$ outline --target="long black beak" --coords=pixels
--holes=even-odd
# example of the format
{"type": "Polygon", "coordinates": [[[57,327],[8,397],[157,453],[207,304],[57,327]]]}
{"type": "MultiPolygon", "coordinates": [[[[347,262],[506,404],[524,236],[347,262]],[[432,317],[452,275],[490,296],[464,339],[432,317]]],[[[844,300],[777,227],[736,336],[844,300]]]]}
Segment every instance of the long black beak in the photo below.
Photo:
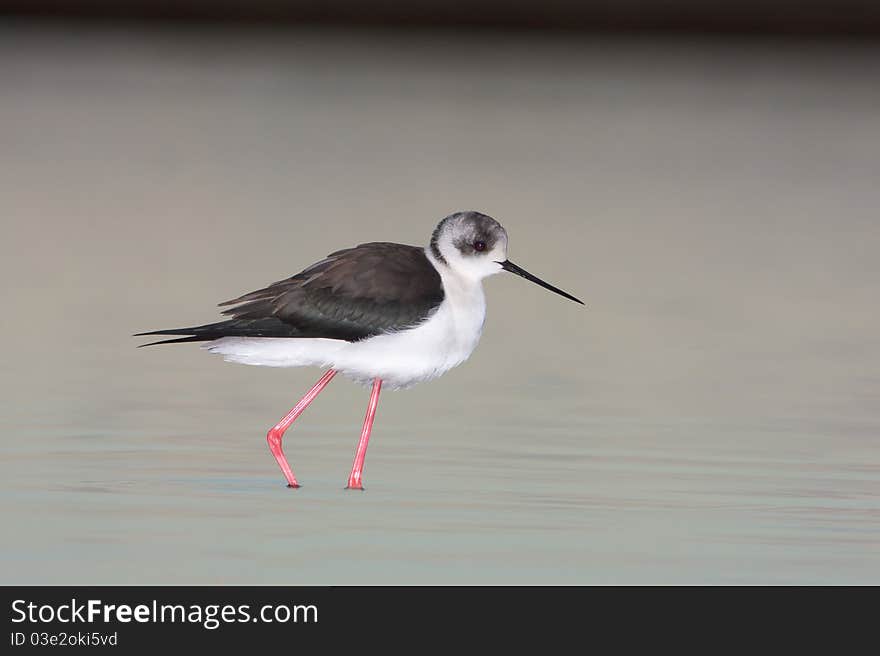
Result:
{"type": "Polygon", "coordinates": [[[498,262],[504,270],[513,273],[533,282],[546,289],[556,293],[568,299],[584,305],[581,300],[544,281],[531,274],[508,260],[502,262],[498,262]]]}

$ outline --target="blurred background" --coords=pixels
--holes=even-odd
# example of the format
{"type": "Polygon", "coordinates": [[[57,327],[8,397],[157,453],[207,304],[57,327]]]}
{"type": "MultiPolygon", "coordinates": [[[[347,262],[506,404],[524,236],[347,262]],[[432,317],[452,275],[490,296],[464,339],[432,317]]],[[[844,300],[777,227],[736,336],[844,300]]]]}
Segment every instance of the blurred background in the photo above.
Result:
{"type": "Polygon", "coordinates": [[[441,0],[411,0],[405,3],[383,0],[360,2],[349,0],[161,0],[3,0],[0,4],[11,14],[59,18],[213,21],[236,23],[250,22],[279,23],[446,27],[477,26],[495,28],[556,28],[619,33],[628,30],[665,32],[674,31],[781,35],[785,34],[838,35],[876,35],[880,26],[880,11],[875,3],[864,0],[742,0],[707,3],[696,0],[588,0],[581,2],[566,0],[546,0],[539,3],[529,0],[475,0],[465,3],[452,3],[441,0]]]}
{"type": "Polygon", "coordinates": [[[0,507],[9,530],[0,547],[0,576],[12,583],[880,583],[880,110],[878,9],[868,2],[470,2],[119,2],[88,2],[0,2],[0,273],[4,353],[0,361],[0,507]],[[191,345],[137,349],[132,332],[214,321],[217,303],[293,274],[332,250],[374,239],[423,245],[442,216],[466,208],[499,218],[510,233],[511,260],[587,301],[586,310],[509,275],[486,281],[489,310],[482,342],[469,361],[435,382],[382,397],[367,460],[363,495],[343,492],[368,395],[362,388],[337,379],[288,433],[284,446],[303,489],[288,491],[265,445],[265,433],[319,377],[317,370],[270,370],[227,364],[191,345]]]}

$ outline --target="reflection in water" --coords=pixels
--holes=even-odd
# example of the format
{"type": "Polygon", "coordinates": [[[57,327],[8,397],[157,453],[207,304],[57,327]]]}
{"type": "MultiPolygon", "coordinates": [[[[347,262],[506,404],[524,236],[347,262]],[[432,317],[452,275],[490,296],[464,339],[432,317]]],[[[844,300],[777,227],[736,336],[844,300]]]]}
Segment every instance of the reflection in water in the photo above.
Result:
{"type": "Polygon", "coordinates": [[[2,546],[3,582],[231,582],[340,583],[353,582],[879,582],[880,336],[876,163],[880,154],[880,91],[872,81],[879,51],[815,46],[800,49],[540,39],[465,37],[452,48],[446,38],[334,33],[163,33],[36,31],[19,27],[0,38],[4,241],[0,263],[7,342],[2,366],[2,508],[10,531],[2,546]],[[284,445],[304,488],[287,491],[265,446],[264,433],[317,378],[317,370],[278,371],[228,365],[191,346],[138,351],[131,332],[217,319],[213,303],[289,275],[335,247],[379,239],[421,243],[440,216],[468,207],[497,216],[510,231],[511,259],[583,298],[588,308],[566,303],[510,275],[486,281],[489,314],[482,342],[469,362],[429,385],[384,396],[366,465],[366,494],[342,491],[368,395],[345,380],[335,381],[290,431],[284,445]]]}

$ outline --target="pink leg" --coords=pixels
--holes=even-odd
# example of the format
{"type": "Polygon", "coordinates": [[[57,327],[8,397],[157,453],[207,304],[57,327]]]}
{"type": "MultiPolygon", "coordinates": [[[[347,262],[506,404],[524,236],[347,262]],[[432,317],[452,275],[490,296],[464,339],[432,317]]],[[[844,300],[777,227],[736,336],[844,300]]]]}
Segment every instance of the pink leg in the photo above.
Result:
{"type": "Polygon", "coordinates": [[[382,382],[381,378],[375,378],[361,434],[349,479],[348,484],[346,489],[358,489],[363,490],[362,482],[362,478],[365,456],[378,403],[382,382]]]}
{"type": "Polygon", "coordinates": [[[287,462],[282,449],[282,440],[284,433],[326,386],[335,375],[337,371],[330,369],[321,378],[284,418],[267,433],[267,441],[271,451],[288,482],[288,487],[296,488],[300,487],[290,467],[287,462]]]}

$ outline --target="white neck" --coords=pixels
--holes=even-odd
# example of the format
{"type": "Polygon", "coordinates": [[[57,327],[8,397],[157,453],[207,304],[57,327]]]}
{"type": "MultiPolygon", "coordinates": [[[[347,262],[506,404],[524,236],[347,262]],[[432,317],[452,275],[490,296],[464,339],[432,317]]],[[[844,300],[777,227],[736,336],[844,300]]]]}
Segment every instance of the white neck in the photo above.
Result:
{"type": "Polygon", "coordinates": [[[472,330],[476,329],[477,333],[481,332],[482,326],[485,319],[486,305],[481,279],[460,274],[446,264],[439,262],[433,255],[430,248],[426,248],[425,252],[427,257],[441,277],[445,295],[444,302],[456,319],[456,323],[466,324],[472,330]]]}

